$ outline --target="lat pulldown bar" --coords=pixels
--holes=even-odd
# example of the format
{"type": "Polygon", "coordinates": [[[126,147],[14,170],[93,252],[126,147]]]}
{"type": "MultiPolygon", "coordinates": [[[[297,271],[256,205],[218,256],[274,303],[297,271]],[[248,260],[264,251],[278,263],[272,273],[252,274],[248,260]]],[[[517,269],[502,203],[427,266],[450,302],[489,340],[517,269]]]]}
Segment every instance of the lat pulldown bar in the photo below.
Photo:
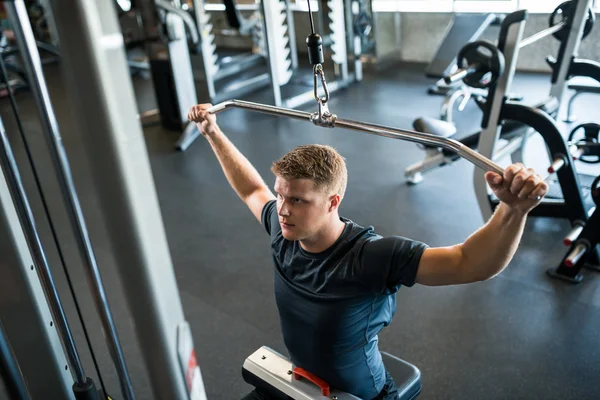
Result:
{"type": "Polygon", "coordinates": [[[454,152],[486,171],[492,171],[503,176],[504,169],[489,159],[483,156],[456,140],[418,132],[350,120],[340,119],[336,116],[327,112],[323,114],[319,113],[312,113],[279,107],[238,100],[231,100],[215,105],[207,110],[210,114],[216,114],[231,108],[239,108],[277,116],[281,116],[313,122],[317,126],[334,128],[335,127],[348,129],[385,137],[404,140],[431,146],[440,147],[454,152]]]}

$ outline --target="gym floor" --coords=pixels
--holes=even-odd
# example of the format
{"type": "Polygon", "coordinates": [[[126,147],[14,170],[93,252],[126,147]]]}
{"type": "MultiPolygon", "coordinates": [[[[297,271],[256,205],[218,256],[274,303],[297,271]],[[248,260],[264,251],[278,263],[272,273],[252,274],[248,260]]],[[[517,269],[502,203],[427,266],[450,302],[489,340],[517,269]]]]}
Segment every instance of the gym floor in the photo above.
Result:
{"type": "MultiPolygon", "coordinates": [[[[561,242],[569,227],[568,221],[545,218],[530,219],[520,249],[508,269],[491,281],[462,286],[402,288],[397,294],[398,310],[393,323],[380,334],[380,347],[420,367],[422,374],[422,399],[600,399],[600,349],[597,330],[600,325],[600,274],[587,271],[582,284],[574,285],[550,279],[544,271],[558,264],[566,252],[561,242]]],[[[157,125],[144,129],[149,155],[185,313],[191,326],[209,400],[239,399],[252,389],[241,378],[241,366],[246,356],[265,344],[285,354],[272,288],[273,275],[267,235],[229,186],[211,149],[201,137],[184,153],[173,151],[178,135],[157,125]]],[[[295,146],[308,143],[331,144],[346,157],[349,171],[348,191],[341,208],[342,214],[362,225],[373,225],[381,235],[404,235],[438,247],[461,242],[483,224],[472,186],[472,166],[464,160],[426,175],[424,182],[411,188],[404,183],[404,169],[424,156],[414,144],[347,131],[321,129],[302,122],[233,110],[218,120],[222,128],[271,185],[270,164],[295,146]]],[[[80,139],[85,133],[76,130],[71,111],[60,101],[66,96],[57,66],[47,66],[46,76],[74,177],[138,399],[151,399],[152,395],[112,257],[105,230],[80,139]]],[[[363,82],[331,95],[330,110],[342,117],[410,129],[416,116],[437,116],[443,97],[428,95],[426,89],[432,82],[423,76],[424,65],[396,64],[382,71],[367,71],[363,82]]],[[[17,95],[26,134],[29,139],[79,301],[84,312],[105,385],[114,398],[122,398],[89,293],[83,266],[69,226],[30,93],[17,95]]],[[[98,381],[64,280],[64,276],[8,101],[0,101],[0,112],[10,136],[42,235],[88,374],[98,381]]],[[[551,89],[547,75],[520,73],[513,87],[530,103],[543,99],[551,89]]],[[[137,77],[134,82],[141,112],[155,107],[151,82],[137,77]]],[[[455,117],[459,129],[475,130],[479,124],[480,113],[472,103],[455,117]]],[[[583,95],[575,107],[581,121],[594,120],[593,98],[583,95]]],[[[547,165],[540,147],[529,150],[527,162],[541,169],[547,165]]],[[[272,103],[268,90],[243,98],[272,103]]],[[[302,109],[314,110],[312,103],[302,109]]]]}

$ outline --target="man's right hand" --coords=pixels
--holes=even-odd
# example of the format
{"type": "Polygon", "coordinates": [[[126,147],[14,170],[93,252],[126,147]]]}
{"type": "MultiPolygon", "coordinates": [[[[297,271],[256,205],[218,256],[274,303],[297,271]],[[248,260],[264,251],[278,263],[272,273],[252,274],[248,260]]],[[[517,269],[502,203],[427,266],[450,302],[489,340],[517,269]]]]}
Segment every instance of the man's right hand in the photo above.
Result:
{"type": "Polygon", "coordinates": [[[188,113],[188,119],[193,122],[197,124],[199,130],[204,136],[211,135],[219,131],[219,128],[216,122],[216,116],[212,114],[207,111],[213,105],[209,104],[199,104],[191,107],[188,113]]]}

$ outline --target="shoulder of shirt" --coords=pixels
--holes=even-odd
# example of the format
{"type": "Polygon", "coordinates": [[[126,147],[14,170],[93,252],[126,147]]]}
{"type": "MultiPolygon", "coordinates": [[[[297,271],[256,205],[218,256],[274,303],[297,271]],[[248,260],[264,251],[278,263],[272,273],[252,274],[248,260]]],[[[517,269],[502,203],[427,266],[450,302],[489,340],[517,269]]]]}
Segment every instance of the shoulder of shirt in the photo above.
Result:
{"type": "Polygon", "coordinates": [[[372,240],[376,240],[382,237],[375,232],[374,227],[370,225],[366,227],[364,227],[347,218],[341,217],[342,221],[349,225],[348,235],[346,239],[347,242],[356,242],[362,240],[367,241],[372,240]]]}

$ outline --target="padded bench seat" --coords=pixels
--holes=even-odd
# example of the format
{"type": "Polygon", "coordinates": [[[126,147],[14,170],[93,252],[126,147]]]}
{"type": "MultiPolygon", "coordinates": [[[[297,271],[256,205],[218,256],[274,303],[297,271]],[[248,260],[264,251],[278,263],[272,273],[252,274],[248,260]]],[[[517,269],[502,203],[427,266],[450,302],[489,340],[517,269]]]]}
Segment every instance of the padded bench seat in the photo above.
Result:
{"type": "MultiPolygon", "coordinates": [[[[416,131],[435,135],[440,137],[451,138],[459,141],[470,148],[475,149],[479,141],[479,137],[480,131],[460,137],[457,136],[457,131],[455,127],[452,123],[429,117],[423,117],[413,121],[413,127],[416,131]]],[[[525,125],[516,121],[504,121],[501,132],[501,138],[508,140],[515,136],[523,133],[522,129],[525,125]]],[[[555,117],[560,105],[556,97],[550,97],[533,107],[535,107],[555,117]]],[[[454,153],[446,151],[448,156],[454,153]]]]}
{"type": "MultiPolygon", "coordinates": [[[[324,395],[321,388],[305,379],[295,379],[293,371],[294,367],[289,359],[266,346],[263,346],[247,358],[243,365],[242,374],[245,381],[268,395],[269,400],[290,399],[316,399],[329,400],[333,398],[340,400],[355,400],[359,398],[351,394],[340,391],[334,388],[329,388],[329,395],[324,395]]],[[[400,400],[411,400],[416,398],[421,390],[421,373],[417,367],[388,353],[381,352],[383,361],[387,370],[393,377],[397,386],[400,400]]],[[[247,396],[245,400],[252,398],[247,396]]]]}

